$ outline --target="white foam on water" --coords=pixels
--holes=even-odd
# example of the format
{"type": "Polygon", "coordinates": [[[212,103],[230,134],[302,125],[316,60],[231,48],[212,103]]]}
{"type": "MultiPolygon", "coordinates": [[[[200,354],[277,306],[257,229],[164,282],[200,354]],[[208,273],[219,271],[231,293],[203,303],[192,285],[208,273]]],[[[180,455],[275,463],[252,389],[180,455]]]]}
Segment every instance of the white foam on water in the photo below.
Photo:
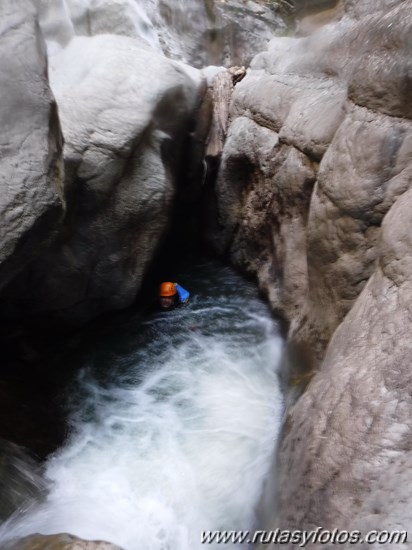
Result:
{"type": "Polygon", "coordinates": [[[69,532],[82,538],[107,540],[130,550],[194,550],[202,548],[200,537],[201,531],[251,529],[265,478],[269,472],[282,411],[282,400],[276,373],[282,346],[276,327],[265,306],[255,299],[246,304],[239,300],[192,301],[190,307],[154,317],[143,329],[149,331],[147,348],[136,350],[134,366],[116,372],[116,381],[99,382],[95,366],[83,367],[75,390],[72,418],[74,432],[64,448],[47,462],[47,476],[50,481],[50,491],[46,501],[25,514],[0,527],[0,540],[38,532],[46,534],[69,532]]]}

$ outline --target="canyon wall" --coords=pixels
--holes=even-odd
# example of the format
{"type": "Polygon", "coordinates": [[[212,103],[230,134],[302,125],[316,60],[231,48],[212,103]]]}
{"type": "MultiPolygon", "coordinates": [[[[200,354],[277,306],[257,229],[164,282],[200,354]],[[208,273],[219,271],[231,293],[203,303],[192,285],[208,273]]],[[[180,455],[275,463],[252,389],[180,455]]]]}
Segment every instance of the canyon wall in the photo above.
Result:
{"type": "Polygon", "coordinates": [[[0,297],[0,307],[3,318],[20,320],[41,317],[72,323],[84,322],[105,311],[127,307],[135,300],[145,274],[171,222],[178,182],[181,176],[183,154],[188,145],[195,115],[204,87],[200,71],[170,60],[131,37],[112,34],[80,37],[70,32],[69,20],[38,8],[43,34],[36,21],[36,11],[30,1],[2,5],[2,82],[5,93],[1,113],[3,126],[9,134],[4,135],[1,184],[5,226],[1,236],[0,275],[4,287],[0,297]],[[50,48],[48,61],[43,33],[50,48]]]}
{"type": "Polygon", "coordinates": [[[276,3],[256,0],[227,0],[223,2],[219,0],[149,0],[147,11],[157,30],[162,48],[166,55],[174,59],[180,59],[196,67],[201,68],[208,65],[223,65],[227,67],[235,65],[248,65],[255,54],[264,49],[276,33],[285,32],[286,28],[282,10],[276,7],[276,3]]]}
{"type": "Polygon", "coordinates": [[[285,31],[284,10],[277,6],[277,2],[231,0],[131,0],[40,0],[35,0],[39,9],[42,26],[50,33],[56,35],[48,42],[53,51],[66,44],[72,35],[91,36],[99,34],[114,34],[132,37],[149,47],[165,54],[168,58],[182,61],[200,69],[208,65],[223,65],[227,66],[248,64],[254,55],[265,48],[267,44],[276,33],[285,31]]]}
{"type": "Polygon", "coordinates": [[[13,277],[49,243],[58,228],[64,213],[62,146],[62,137],[56,104],[48,83],[45,47],[36,19],[36,13],[32,4],[25,0],[12,1],[6,0],[2,5],[2,16],[0,26],[0,40],[3,47],[3,54],[0,59],[0,86],[3,94],[0,109],[1,132],[0,145],[0,289],[4,287],[13,277]]]}
{"type": "MultiPolygon", "coordinates": [[[[234,0],[223,4],[196,0],[169,3],[165,0],[138,2],[130,0],[20,0],[2,5],[2,89],[6,91],[0,117],[8,133],[3,144],[2,174],[4,229],[0,239],[0,318],[17,320],[38,318],[74,324],[83,323],[106,311],[125,308],[134,302],[144,277],[171,224],[179,186],[188,185],[187,172],[198,178],[192,187],[200,185],[202,177],[202,138],[196,128],[196,119],[206,88],[206,77],[202,72],[183,64],[181,60],[200,66],[212,62],[229,64],[246,62],[270,40],[275,30],[286,26],[273,9],[256,2],[241,3],[234,0]],[[186,171],[184,164],[189,157],[192,164],[186,171]],[[16,25],[26,34],[23,41],[16,25]]],[[[203,108],[201,126],[207,128],[208,110],[203,108]]]]}
{"type": "Polygon", "coordinates": [[[231,107],[231,120],[215,191],[216,214],[208,226],[208,239],[219,253],[229,255],[233,263],[256,278],[275,311],[283,317],[288,330],[291,383],[306,390],[288,412],[279,455],[279,481],[278,512],[272,523],[276,527],[298,529],[323,528],[408,528],[412,525],[410,492],[405,489],[406,479],[411,478],[412,448],[410,421],[412,406],[409,360],[412,325],[410,295],[412,278],[410,225],[412,158],[412,20],[410,0],[346,1],[340,21],[326,26],[306,38],[274,38],[267,51],[255,57],[245,79],[236,86],[231,107]]]}

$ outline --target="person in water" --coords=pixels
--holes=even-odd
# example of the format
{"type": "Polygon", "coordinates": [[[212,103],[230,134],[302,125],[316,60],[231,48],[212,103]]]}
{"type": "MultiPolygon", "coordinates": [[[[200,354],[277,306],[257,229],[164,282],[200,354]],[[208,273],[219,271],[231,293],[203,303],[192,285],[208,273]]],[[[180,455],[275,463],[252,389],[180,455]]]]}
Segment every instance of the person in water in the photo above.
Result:
{"type": "Polygon", "coordinates": [[[189,299],[190,293],[178,284],[170,282],[164,282],[160,285],[159,292],[159,302],[162,309],[172,309],[178,305],[186,303],[189,299]]]}

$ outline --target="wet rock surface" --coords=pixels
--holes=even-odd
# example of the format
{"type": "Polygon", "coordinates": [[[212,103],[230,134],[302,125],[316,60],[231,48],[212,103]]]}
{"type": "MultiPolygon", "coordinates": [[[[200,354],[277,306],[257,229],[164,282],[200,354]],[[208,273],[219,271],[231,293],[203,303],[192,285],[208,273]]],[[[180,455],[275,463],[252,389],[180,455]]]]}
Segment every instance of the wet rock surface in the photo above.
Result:
{"type": "MultiPolygon", "coordinates": [[[[405,56],[409,43],[404,31],[410,23],[405,3],[401,2],[393,8],[355,20],[348,17],[337,24],[305,39],[281,38],[272,40],[268,52],[256,56],[246,78],[236,86],[231,109],[232,119],[217,186],[220,209],[216,232],[210,234],[221,252],[227,251],[235,258],[248,256],[237,254],[244,239],[239,236],[243,226],[251,241],[258,240],[266,230],[268,243],[257,256],[254,266],[243,265],[249,272],[258,274],[263,288],[271,293],[279,278],[286,280],[282,272],[288,261],[272,262],[271,241],[275,251],[283,248],[272,243],[274,239],[286,240],[277,200],[272,196],[285,188],[281,182],[287,173],[286,181],[292,181],[298,165],[273,162],[276,155],[282,156],[287,148],[297,159],[299,151],[304,161],[313,171],[310,205],[291,185],[286,191],[291,195],[282,210],[286,218],[291,200],[297,204],[305,231],[305,245],[300,256],[308,263],[306,307],[299,317],[280,304],[284,288],[272,302],[274,307],[282,311],[291,326],[297,328],[297,334],[311,326],[314,334],[305,336],[309,348],[318,349],[313,362],[319,364],[330,336],[348,311],[374,269],[378,252],[377,246],[382,219],[396,200],[409,187],[411,122],[407,111],[409,103],[403,100],[406,80],[390,90],[392,104],[403,105],[403,116],[396,116],[387,101],[384,112],[374,104],[370,109],[351,95],[352,83],[365,58],[360,46],[369,32],[375,37],[374,29],[384,20],[400,42],[390,50],[395,63],[404,63],[401,74],[408,75],[409,62],[405,56]],[[255,144],[258,133],[270,135],[273,147],[270,153],[255,144]],[[261,199],[249,204],[250,197],[258,192],[263,181],[273,193],[261,192],[261,199]],[[262,213],[269,219],[262,230],[262,213]]],[[[376,71],[374,80],[379,83],[380,65],[372,64],[376,71]]],[[[370,90],[371,94],[380,97],[382,92],[370,90]]],[[[296,221],[297,213],[290,218],[296,221]]]]}
{"type": "Polygon", "coordinates": [[[282,13],[263,2],[236,0],[227,0],[223,2],[215,0],[151,0],[145,4],[148,15],[157,31],[161,46],[166,55],[174,59],[180,59],[196,67],[201,68],[208,65],[223,65],[227,67],[248,64],[254,55],[264,48],[276,32],[286,32],[286,25],[282,13]]]}
{"type": "MultiPolygon", "coordinates": [[[[65,12],[63,3],[20,1],[1,3],[0,36],[2,100],[0,110],[2,126],[0,144],[0,227],[0,345],[2,352],[0,372],[0,436],[28,448],[37,457],[43,459],[61,445],[67,434],[63,388],[65,384],[65,367],[50,368],[48,361],[51,349],[59,346],[52,329],[85,322],[104,311],[123,308],[134,301],[145,273],[171,221],[182,159],[202,85],[198,71],[174,62],[142,45],[142,40],[125,36],[77,37],[75,27],[65,12]],[[37,322],[39,316],[47,320],[47,329],[37,322]]],[[[20,502],[32,498],[23,489],[7,450],[0,446],[0,460],[7,480],[1,490],[3,520],[20,502]]],[[[35,547],[45,547],[46,541],[34,541],[35,547]]]]}
{"type": "Polygon", "coordinates": [[[314,377],[301,398],[290,408],[279,454],[280,471],[278,513],[271,526],[294,529],[311,528],[410,528],[411,516],[388,504],[404,498],[406,511],[410,506],[401,482],[411,475],[409,455],[412,445],[407,425],[411,413],[410,378],[406,370],[411,328],[407,295],[411,280],[408,214],[412,163],[410,102],[404,98],[409,86],[412,22],[409,2],[382,2],[378,5],[366,2],[344,2],[345,17],[306,38],[274,38],[266,52],[256,56],[246,77],[235,89],[231,110],[231,120],[216,187],[217,215],[209,231],[209,239],[220,253],[229,255],[234,263],[256,277],[275,310],[284,317],[288,326],[292,382],[304,386],[314,377]]]}
{"type": "MultiPolygon", "coordinates": [[[[215,249],[258,280],[274,309],[288,325],[293,382],[303,386],[312,378],[303,395],[289,410],[279,456],[278,514],[271,526],[294,529],[327,528],[355,529],[410,528],[411,419],[410,340],[411,233],[410,220],[412,161],[411,82],[412,24],[409,0],[344,1],[339,21],[306,38],[273,38],[267,51],[254,57],[248,76],[235,87],[228,133],[215,190],[216,216],[210,223],[208,236],[215,249]]],[[[0,34],[2,103],[1,177],[3,230],[0,235],[0,301],[2,317],[15,319],[44,317],[77,325],[106,311],[128,307],[135,299],[154,254],[170,226],[184,151],[204,86],[198,71],[167,59],[161,51],[199,66],[207,63],[244,64],[283,26],[270,9],[254,2],[172,2],[151,2],[156,17],[136,11],[128,1],[106,0],[86,8],[76,1],[36,4],[50,56],[50,80],[57,107],[47,79],[46,47],[31,2],[3,2],[0,34]],[[64,136],[64,179],[61,122],[64,136]]],[[[39,417],[32,415],[45,378],[36,349],[18,337],[19,357],[34,367],[30,378],[13,366],[12,382],[0,381],[1,417],[0,432],[8,437],[15,419],[26,428],[14,438],[42,454],[49,453],[64,431],[45,403],[39,406],[39,417]],[[48,419],[38,434],[37,419],[48,419]]],[[[82,542],[68,535],[33,536],[13,548],[111,548],[105,543],[82,542]]],[[[9,450],[0,449],[4,475],[16,462],[4,462],[9,450]]],[[[1,512],[6,515],[19,504],[10,498],[1,512]]]]}
{"type": "Polygon", "coordinates": [[[68,534],[46,535],[33,535],[1,546],[3,550],[122,550],[120,547],[103,541],[86,541],[68,534]]]}
{"type": "Polygon", "coordinates": [[[64,212],[62,158],[62,139],[56,104],[47,79],[47,63],[45,42],[35,20],[35,9],[28,0],[11,1],[5,0],[1,7],[0,39],[2,52],[0,64],[0,85],[2,92],[0,111],[1,136],[0,141],[0,289],[49,243],[55,235],[64,212]]]}
{"type": "Polygon", "coordinates": [[[287,525],[332,525],[337,528],[360,529],[364,534],[371,529],[404,529],[409,531],[411,527],[411,495],[405,488],[410,487],[412,442],[410,436],[409,421],[412,410],[410,391],[411,377],[409,368],[411,307],[409,302],[411,263],[410,221],[406,213],[410,207],[411,193],[410,189],[395,203],[383,222],[380,244],[379,262],[356,302],[332,337],[321,369],[297,404],[290,411],[280,456],[282,465],[281,510],[279,521],[287,525]]]}
{"type": "Polygon", "coordinates": [[[139,48],[131,38],[119,36],[75,37],[51,62],[50,78],[58,102],[65,140],[64,150],[67,194],[67,215],[58,239],[43,258],[9,288],[4,305],[11,315],[19,316],[23,307],[26,315],[52,315],[70,322],[84,322],[104,311],[128,307],[135,299],[144,275],[169,224],[181,166],[179,162],[187,137],[191,116],[195,106],[200,79],[195,71],[193,79],[183,68],[161,56],[139,48]],[[149,64],[153,72],[148,73],[144,68],[149,64]]]}
{"type": "MultiPolygon", "coordinates": [[[[184,148],[188,145],[193,116],[199,100],[202,79],[198,71],[167,59],[163,55],[141,47],[141,41],[117,34],[76,37],[75,28],[58,2],[49,6],[39,1],[39,18],[50,50],[49,77],[57,102],[64,138],[64,179],[66,206],[65,218],[52,244],[6,288],[0,298],[3,318],[51,317],[72,324],[83,323],[105,311],[124,308],[134,302],[143,278],[170,223],[184,156],[184,148]]],[[[30,241],[24,229],[62,214],[61,198],[52,190],[63,182],[53,163],[53,152],[43,147],[41,139],[48,138],[52,147],[56,137],[49,128],[49,120],[59,127],[56,106],[51,111],[52,96],[47,87],[46,53],[43,41],[40,87],[47,92],[37,110],[29,94],[31,81],[26,96],[20,97],[21,111],[29,110],[39,136],[21,122],[22,127],[37,146],[28,161],[12,160],[19,169],[13,171],[18,202],[11,200],[7,214],[9,242],[3,247],[11,255],[21,233],[30,251],[41,252],[42,240],[30,241]],[[26,167],[30,178],[20,172],[26,167]],[[27,196],[19,191],[18,184],[27,196]]],[[[31,29],[27,32],[31,42],[42,42],[39,29],[34,27],[34,8],[31,29]]],[[[12,258],[0,267],[5,270],[8,264],[25,265],[23,255],[13,254],[12,258]]],[[[6,34],[0,45],[6,57],[11,45],[6,34]]],[[[25,10],[21,7],[18,17],[25,21],[25,10]]],[[[33,73],[37,67],[33,60],[33,73]]],[[[15,101],[10,90],[10,100],[15,101]]],[[[60,147],[60,169],[62,164],[60,147]]]]}
{"type": "Polygon", "coordinates": [[[40,9],[42,26],[48,36],[50,52],[54,52],[65,46],[73,35],[92,36],[100,34],[113,34],[127,36],[137,39],[142,47],[164,53],[169,58],[182,61],[200,69],[209,65],[223,65],[227,67],[249,63],[253,56],[264,48],[275,34],[286,32],[285,12],[277,4],[259,1],[227,0],[223,2],[218,0],[70,0],[37,0],[40,9]]]}
{"type": "MultiPolygon", "coordinates": [[[[284,26],[283,19],[268,7],[254,2],[203,3],[197,0],[190,3],[149,2],[145,7],[127,0],[103,0],[96,2],[62,1],[22,0],[12,8],[5,5],[5,14],[24,21],[27,45],[36,46],[28,57],[33,74],[19,91],[20,113],[30,110],[28,117],[22,116],[19,140],[27,129],[34,148],[29,165],[22,156],[3,160],[19,167],[13,173],[15,198],[8,193],[5,213],[8,223],[0,271],[7,286],[0,297],[2,319],[45,318],[71,324],[83,323],[106,311],[127,307],[135,300],[146,272],[170,225],[179,181],[185,178],[184,164],[195,117],[205,89],[200,72],[168,59],[161,52],[195,64],[244,62],[267,43],[276,28],[284,26]],[[63,168],[61,123],[65,146],[63,168]],[[24,126],[31,116],[33,131],[24,126]],[[44,41],[45,37],[49,57],[48,68],[44,41]],[[38,107],[31,110],[35,94],[38,107]],[[47,72],[57,105],[49,88],[47,72]],[[34,26],[36,14],[41,27],[34,26]]],[[[201,144],[195,143],[196,153],[190,157],[189,179],[196,173],[202,179],[201,144]]],[[[5,34],[0,45],[6,59],[12,44],[5,34]]],[[[10,105],[4,104],[5,122],[16,98],[10,89],[10,105]]],[[[5,61],[5,71],[18,73],[18,66],[5,61]]],[[[7,87],[14,77],[9,73],[7,87]]]]}

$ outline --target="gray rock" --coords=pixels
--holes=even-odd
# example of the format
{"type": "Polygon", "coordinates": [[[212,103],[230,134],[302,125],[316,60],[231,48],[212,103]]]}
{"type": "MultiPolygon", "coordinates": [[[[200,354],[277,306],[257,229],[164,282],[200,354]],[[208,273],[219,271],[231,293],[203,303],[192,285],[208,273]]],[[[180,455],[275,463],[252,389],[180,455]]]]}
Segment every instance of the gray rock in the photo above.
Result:
{"type": "MultiPolygon", "coordinates": [[[[285,280],[283,271],[291,272],[283,262],[277,262],[278,267],[260,278],[261,286],[274,298],[273,307],[280,310],[291,325],[291,336],[308,365],[318,365],[333,332],[352,306],[374,268],[377,255],[376,246],[381,221],[393,203],[410,185],[410,123],[406,119],[383,116],[396,114],[396,105],[402,105],[404,117],[408,116],[409,102],[401,101],[401,85],[391,80],[386,85],[389,95],[385,102],[381,90],[371,85],[368,92],[373,98],[352,93],[356,76],[361,74],[365,65],[362,44],[372,44],[382,24],[388,26],[386,44],[394,62],[390,63],[381,55],[382,63],[391,66],[401,63],[405,75],[409,70],[409,62],[404,55],[407,42],[405,31],[410,23],[406,5],[402,3],[389,11],[379,14],[373,13],[356,20],[347,18],[307,39],[276,38],[272,41],[267,52],[256,57],[247,76],[235,89],[231,111],[233,121],[226,150],[223,155],[222,178],[218,185],[222,243],[231,243],[232,258],[237,257],[236,247],[242,240],[238,235],[242,226],[253,227],[263,208],[256,202],[253,210],[245,198],[255,186],[256,173],[252,168],[245,177],[243,196],[236,224],[232,223],[231,213],[233,209],[226,198],[231,186],[238,187],[226,170],[227,158],[236,158],[236,141],[242,144],[239,150],[243,156],[256,158],[255,145],[246,135],[235,138],[233,134],[240,133],[236,119],[246,117],[260,126],[276,133],[280,142],[292,146],[308,156],[316,173],[320,170],[310,210],[300,212],[307,224],[306,237],[307,248],[295,243],[299,250],[308,257],[308,281],[301,287],[309,289],[298,318],[280,305],[283,301],[278,292],[271,292],[271,283],[278,287],[277,276],[285,280]],[[357,107],[366,101],[371,107],[367,109],[357,107]]],[[[275,242],[279,234],[284,235],[283,223],[274,216],[271,241],[275,242]]],[[[282,178],[286,168],[280,166],[271,175],[273,185],[282,178]]],[[[261,239],[261,234],[249,229],[249,240],[261,239]]],[[[375,70],[373,80],[380,86],[386,87],[375,70]]],[[[261,158],[251,163],[258,166],[267,155],[262,148],[261,158]]],[[[269,245],[267,255],[276,255],[269,245]]]]}
{"type": "Polygon", "coordinates": [[[345,10],[352,16],[356,18],[359,18],[373,14],[379,11],[385,11],[394,7],[402,3],[407,4],[407,0],[363,0],[360,2],[356,0],[342,0],[345,6],[345,10]]]}
{"type": "Polygon", "coordinates": [[[287,38],[283,49],[280,45],[282,39],[277,39],[271,42],[269,52],[256,57],[252,64],[253,69],[245,80],[237,87],[232,108],[232,117],[245,114],[260,124],[279,132],[280,140],[294,146],[318,161],[322,158],[345,115],[345,103],[347,96],[347,88],[345,84],[334,79],[307,75],[305,70],[304,74],[290,74],[288,67],[296,56],[304,55],[306,41],[287,38]]]}
{"type": "Polygon", "coordinates": [[[307,36],[318,30],[320,28],[340,20],[345,14],[345,6],[343,0],[329,2],[329,8],[326,2],[321,11],[310,9],[310,8],[297,11],[297,22],[295,30],[299,36],[307,36]]]}
{"type": "Polygon", "coordinates": [[[234,263],[255,277],[275,310],[288,324],[290,382],[304,393],[289,410],[280,449],[277,501],[269,528],[310,529],[320,526],[326,529],[411,529],[412,521],[410,512],[411,440],[409,427],[412,403],[410,397],[412,231],[410,225],[412,166],[412,127],[409,96],[411,14],[409,2],[380,2],[376,4],[366,0],[346,5],[346,16],[305,39],[273,39],[267,52],[257,55],[247,76],[235,89],[231,110],[232,118],[216,188],[217,214],[208,235],[218,251],[228,253],[234,263]]]}
{"type": "Polygon", "coordinates": [[[12,542],[2,546],[2,550],[122,550],[120,547],[103,541],[86,541],[68,534],[57,534],[48,536],[42,535],[32,535],[12,542]]]}
{"type": "Polygon", "coordinates": [[[0,505],[0,523],[9,518],[15,511],[22,507],[28,507],[44,496],[47,492],[45,480],[41,474],[41,470],[38,464],[21,448],[0,438],[0,492],[1,496],[0,505]]]}
{"type": "Polygon", "coordinates": [[[383,218],[398,197],[410,187],[412,148],[412,126],[409,121],[389,118],[358,107],[352,107],[336,134],[320,166],[317,186],[312,198],[307,229],[308,272],[310,292],[304,308],[305,322],[301,324],[294,337],[299,344],[306,341],[314,351],[318,349],[317,362],[323,356],[319,342],[324,346],[347,313],[374,270],[377,259],[380,228],[383,218]]]}
{"type": "Polygon", "coordinates": [[[1,6],[0,41],[0,87],[2,91],[2,99],[0,107],[0,259],[0,289],[20,270],[54,237],[64,211],[63,187],[62,140],[56,105],[48,83],[45,45],[36,22],[34,8],[29,0],[5,0],[1,6]]]}
{"type": "Polygon", "coordinates": [[[41,24],[49,44],[49,52],[54,53],[62,46],[66,46],[72,35],[93,36],[100,34],[114,34],[132,37],[139,41],[141,46],[165,53],[167,57],[184,62],[199,68],[212,64],[230,66],[248,64],[254,55],[264,49],[275,33],[286,31],[286,24],[280,12],[258,1],[228,0],[224,2],[217,0],[186,0],[180,3],[173,0],[35,0],[39,7],[41,24]]]}
{"type": "Polygon", "coordinates": [[[306,82],[301,88],[302,91],[292,105],[281,129],[279,134],[280,140],[294,146],[316,160],[321,160],[345,116],[346,88],[333,82],[325,83],[316,79],[313,83],[306,82]]]}
{"type": "Polygon", "coordinates": [[[146,5],[147,13],[157,29],[163,50],[168,57],[179,59],[199,68],[209,65],[223,65],[227,67],[235,65],[247,65],[255,54],[264,49],[276,32],[286,31],[286,25],[281,15],[262,3],[254,1],[230,0],[223,2],[219,0],[186,0],[180,3],[173,0],[150,0],[146,5]]]}
{"type": "Polygon", "coordinates": [[[238,117],[231,126],[224,150],[216,190],[219,199],[216,223],[210,230],[211,242],[220,253],[229,253],[233,262],[249,273],[257,276],[272,305],[279,311],[298,311],[306,294],[307,273],[306,256],[306,220],[310,197],[315,179],[315,173],[311,162],[306,156],[295,148],[280,144],[277,134],[246,117],[238,117]]]}
{"type": "Polygon", "coordinates": [[[169,225],[180,167],[181,152],[188,139],[189,123],[194,112],[201,80],[198,72],[168,60],[162,56],[141,49],[132,38],[112,35],[100,35],[93,37],[76,37],[58,54],[52,57],[50,69],[51,82],[58,101],[65,140],[65,159],[68,212],[59,238],[41,259],[10,288],[4,306],[9,315],[49,315],[71,322],[85,321],[105,311],[127,307],[134,301],[145,273],[169,225]]]}
{"type": "MultiPolygon", "coordinates": [[[[146,13],[144,3],[142,4],[135,0],[100,0],[91,2],[83,0],[65,0],[68,9],[67,14],[73,26],[76,35],[85,36],[92,36],[100,34],[113,34],[127,36],[134,38],[139,41],[141,47],[149,48],[161,53],[161,48],[157,31],[146,13]]],[[[55,2],[62,0],[52,0],[55,2]]]]}
{"type": "Polygon", "coordinates": [[[291,79],[270,75],[256,71],[250,71],[245,78],[235,89],[231,109],[231,115],[234,120],[239,116],[246,116],[254,121],[258,124],[275,132],[279,132],[285,121],[288,115],[292,105],[299,92],[297,85],[300,78],[291,79]]]}
{"type": "Polygon", "coordinates": [[[58,50],[66,46],[75,35],[75,31],[65,0],[32,0],[37,9],[37,15],[41,30],[44,37],[49,46],[48,50],[58,50]]]}
{"type": "Polygon", "coordinates": [[[391,116],[412,118],[412,103],[410,99],[412,95],[412,23],[406,12],[408,8],[408,2],[386,2],[385,4],[395,4],[394,8],[369,19],[368,26],[361,29],[356,41],[359,45],[359,59],[350,77],[349,90],[349,97],[358,104],[391,116]],[[374,33],[368,33],[369,26],[375,29],[374,33]],[[396,56],[392,55],[396,51],[396,56]]]}
{"type": "Polygon", "coordinates": [[[378,265],[351,310],[333,336],[321,369],[297,404],[290,410],[280,455],[282,480],[279,521],[282,525],[310,527],[316,525],[361,529],[365,533],[370,529],[404,529],[410,531],[412,526],[410,485],[412,470],[412,445],[409,425],[412,412],[412,402],[410,394],[410,357],[412,345],[410,336],[412,251],[410,212],[412,193],[410,189],[397,200],[384,220],[378,265]]]}

